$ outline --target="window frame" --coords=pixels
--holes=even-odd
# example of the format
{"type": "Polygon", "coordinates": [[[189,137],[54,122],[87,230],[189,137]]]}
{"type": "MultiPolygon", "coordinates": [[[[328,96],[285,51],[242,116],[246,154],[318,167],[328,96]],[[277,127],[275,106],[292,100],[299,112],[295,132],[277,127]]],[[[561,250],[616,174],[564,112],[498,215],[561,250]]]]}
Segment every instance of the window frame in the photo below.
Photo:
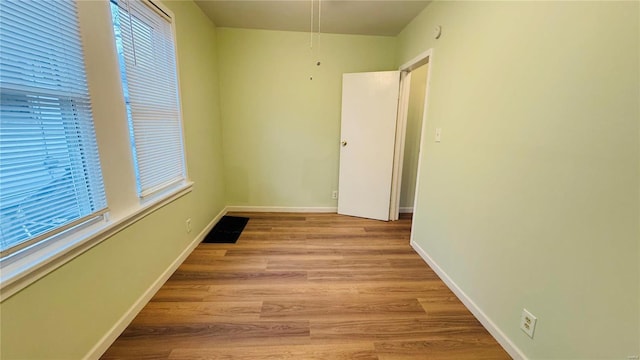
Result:
{"type": "Polygon", "coordinates": [[[7,3],[3,14],[7,27],[3,27],[4,45],[3,65],[7,67],[0,77],[3,81],[1,95],[3,120],[2,149],[7,152],[0,156],[4,163],[2,183],[7,191],[2,194],[2,246],[0,250],[0,259],[5,259],[17,252],[44,242],[60,233],[85,226],[103,218],[108,209],[104,187],[84,59],[74,55],[82,55],[82,42],[75,2],[57,3],[55,7],[45,9],[42,3],[30,8],[19,2],[7,3]],[[61,32],[57,36],[47,32],[55,30],[61,32]],[[43,19],[41,23],[35,23],[38,18],[43,19]]]}
{"type": "MultiPolygon", "coordinates": [[[[152,202],[167,195],[191,182],[188,173],[188,158],[187,154],[182,103],[182,93],[180,84],[179,61],[175,17],[172,11],[165,7],[160,1],[154,0],[108,0],[109,6],[113,5],[121,7],[129,13],[128,5],[130,1],[137,1],[146,6],[169,23],[174,54],[176,85],[176,104],[178,117],[181,153],[183,174],[181,178],[160,186],[152,187],[148,189],[143,189],[139,180],[136,181],[136,188],[141,204],[152,202]]],[[[127,110],[127,123],[129,127],[130,134],[133,134],[135,121],[129,107],[127,110]]],[[[132,157],[137,178],[139,173],[137,154],[133,153],[132,157]]],[[[125,83],[122,84],[123,94],[123,100],[127,108],[127,100],[124,94],[125,83]]],[[[135,137],[131,137],[132,149],[137,150],[135,147],[135,137]]],[[[118,56],[118,61],[119,69],[122,70],[120,62],[120,56],[118,56]]],[[[115,30],[111,29],[114,36],[114,45],[115,43],[115,30]]],[[[129,73],[119,79],[128,78],[129,73]]],[[[140,20],[145,26],[149,25],[140,20]]],[[[116,47],[115,52],[119,53],[116,47]]],[[[125,86],[129,87],[128,82],[125,86]]]]}

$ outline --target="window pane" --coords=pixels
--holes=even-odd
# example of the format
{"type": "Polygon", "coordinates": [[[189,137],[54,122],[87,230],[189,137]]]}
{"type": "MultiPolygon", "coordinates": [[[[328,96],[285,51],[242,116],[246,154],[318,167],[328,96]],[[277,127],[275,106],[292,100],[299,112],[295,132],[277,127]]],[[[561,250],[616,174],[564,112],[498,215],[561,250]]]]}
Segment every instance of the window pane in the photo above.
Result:
{"type": "Polygon", "coordinates": [[[16,246],[40,239],[90,218],[98,216],[106,207],[85,73],[75,5],[73,1],[41,2],[3,1],[0,14],[0,251],[15,250],[16,246]]]}
{"type": "Polygon", "coordinates": [[[143,197],[154,193],[185,179],[185,173],[181,123],[178,98],[175,53],[171,23],[146,4],[139,1],[131,0],[111,3],[117,50],[119,55],[122,81],[130,128],[130,133],[139,195],[143,197]]]}

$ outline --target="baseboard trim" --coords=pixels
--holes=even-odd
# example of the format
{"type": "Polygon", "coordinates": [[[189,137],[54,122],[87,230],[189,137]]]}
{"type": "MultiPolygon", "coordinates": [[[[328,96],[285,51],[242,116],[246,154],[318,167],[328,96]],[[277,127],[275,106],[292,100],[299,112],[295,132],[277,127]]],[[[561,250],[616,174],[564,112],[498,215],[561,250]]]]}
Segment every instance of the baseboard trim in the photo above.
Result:
{"type": "Polygon", "coordinates": [[[400,207],[399,209],[399,213],[412,213],[414,212],[414,208],[412,207],[400,207]]]}
{"type": "Polygon", "coordinates": [[[427,253],[424,249],[423,249],[412,239],[410,243],[413,248],[432,269],[448,287],[461,301],[488,331],[509,354],[512,357],[517,360],[527,360],[527,358],[522,352],[496,325],[482,310],[449,276],[427,253]]]}
{"type": "Polygon", "coordinates": [[[280,212],[303,213],[337,213],[337,207],[288,207],[266,206],[227,206],[227,211],[230,212],[280,212]]]}
{"type": "Polygon", "coordinates": [[[161,287],[211,230],[221,217],[227,213],[226,206],[219,214],[215,216],[209,224],[200,232],[183,252],[176,259],[160,276],[138,299],[127,311],[84,357],[85,360],[99,359],[133,320],[161,287]]]}

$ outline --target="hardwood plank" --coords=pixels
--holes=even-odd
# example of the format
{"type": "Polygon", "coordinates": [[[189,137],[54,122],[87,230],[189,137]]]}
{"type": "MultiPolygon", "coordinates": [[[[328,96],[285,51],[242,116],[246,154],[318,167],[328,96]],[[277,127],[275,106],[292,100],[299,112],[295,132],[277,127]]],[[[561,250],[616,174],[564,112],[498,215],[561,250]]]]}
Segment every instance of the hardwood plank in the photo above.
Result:
{"type": "Polygon", "coordinates": [[[320,233],[321,234],[315,233],[307,234],[306,238],[308,239],[322,241],[320,240],[337,239],[337,240],[344,239],[342,240],[348,239],[349,240],[366,242],[367,239],[388,239],[395,240],[393,239],[402,240],[408,245],[410,238],[410,234],[407,230],[406,234],[376,233],[369,233],[365,232],[349,233],[344,232],[342,233],[330,233],[332,232],[320,233]]]}
{"type": "Polygon", "coordinates": [[[375,319],[353,320],[314,320],[310,321],[311,337],[312,341],[330,343],[336,342],[363,341],[419,340],[437,335],[442,336],[456,336],[460,334],[477,332],[482,329],[476,319],[460,318],[455,322],[432,320],[425,318],[415,319],[375,319]]]}
{"type": "Polygon", "coordinates": [[[214,301],[218,300],[231,301],[240,301],[243,299],[257,299],[270,300],[313,297],[317,298],[350,295],[357,295],[357,292],[353,285],[348,283],[341,285],[331,284],[323,285],[321,284],[317,285],[308,283],[300,284],[293,286],[279,283],[275,284],[264,283],[248,285],[247,284],[231,285],[211,286],[208,293],[209,295],[204,297],[204,301],[214,301]]]}
{"type": "Polygon", "coordinates": [[[189,349],[179,348],[172,351],[169,357],[170,360],[212,360],[216,359],[251,360],[261,359],[272,360],[325,360],[329,359],[336,360],[378,360],[373,343],[363,343],[361,344],[350,344],[338,346],[328,345],[301,345],[279,346],[241,347],[230,347],[199,349],[189,349]]]}
{"type": "Polygon", "coordinates": [[[350,257],[357,258],[375,257],[381,259],[416,259],[416,253],[409,247],[399,247],[393,246],[385,248],[368,248],[365,246],[348,246],[344,248],[340,247],[322,247],[318,248],[308,247],[305,249],[295,249],[291,251],[281,248],[270,250],[266,250],[263,252],[251,249],[245,250],[241,248],[232,249],[228,251],[226,256],[259,256],[261,253],[268,257],[273,256],[297,256],[301,255],[332,256],[350,257]]]}
{"type": "Polygon", "coordinates": [[[246,240],[262,240],[266,241],[283,240],[306,240],[306,234],[302,233],[290,234],[292,233],[274,233],[270,231],[259,232],[255,231],[254,232],[246,233],[241,234],[241,236],[239,240],[241,244],[246,242],[246,240]]]}
{"type": "Polygon", "coordinates": [[[139,346],[143,345],[158,350],[162,350],[178,348],[208,348],[233,344],[248,346],[269,344],[274,345],[286,345],[305,344],[309,343],[309,321],[228,321],[226,322],[204,323],[192,323],[165,325],[137,325],[133,323],[125,330],[118,340],[121,346],[132,345],[139,346]]]}
{"type": "Polygon", "coordinates": [[[259,320],[261,311],[263,305],[261,301],[218,302],[159,302],[155,301],[148,304],[137,316],[132,323],[138,325],[161,324],[205,323],[210,323],[228,320],[259,320]]]}
{"type": "Polygon", "coordinates": [[[217,259],[195,258],[197,259],[187,258],[184,263],[179,266],[178,271],[205,272],[228,270],[267,270],[267,259],[251,257],[249,258],[233,258],[235,259],[224,258],[217,259]]]}
{"type": "Polygon", "coordinates": [[[339,260],[345,257],[343,254],[334,251],[318,252],[311,252],[304,249],[295,250],[277,249],[271,249],[273,250],[265,249],[261,250],[257,249],[251,249],[247,250],[241,249],[237,249],[230,252],[226,255],[231,258],[238,256],[242,257],[247,256],[263,256],[269,260],[272,259],[289,259],[294,258],[299,260],[330,259],[339,260]]]}
{"type": "Polygon", "coordinates": [[[413,213],[400,213],[399,216],[399,220],[412,220],[413,218],[413,213]]]}
{"type": "Polygon", "coordinates": [[[419,298],[427,298],[431,296],[441,296],[444,291],[444,293],[453,295],[443,282],[438,279],[430,279],[432,280],[416,281],[409,281],[405,280],[396,282],[360,283],[355,284],[355,290],[362,295],[370,295],[382,297],[400,296],[406,298],[412,297],[419,298]]]}
{"type": "Polygon", "coordinates": [[[274,239],[270,237],[268,238],[263,235],[259,235],[254,238],[242,237],[233,248],[236,249],[249,249],[258,250],[281,249],[285,250],[296,249],[307,249],[308,246],[304,237],[300,239],[274,239]]]}
{"type": "Polygon", "coordinates": [[[242,234],[245,234],[253,232],[259,232],[263,233],[265,232],[269,232],[273,229],[269,226],[259,226],[254,223],[250,224],[252,225],[247,224],[243,230],[242,234]]]}
{"type": "Polygon", "coordinates": [[[204,298],[210,295],[209,285],[205,285],[197,284],[193,285],[187,284],[175,284],[167,281],[154,296],[151,300],[149,304],[156,302],[177,301],[192,302],[199,301],[203,301],[204,298]]]}
{"type": "Polygon", "coordinates": [[[328,282],[351,281],[380,281],[384,282],[403,281],[411,280],[416,281],[431,280],[438,279],[436,274],[428,270],[414,271],[413,269],[407,270],[395,270],[395,271],[375,269],[366,271],[360,270],[356,271],[352,270],[318,271],[308,271],[307,273],[309,281],[328,282]]]}
{"type": "Polygon", "coordinates": [[[290,271],[294,270],[311,271],[329,271],[337,269],[342,270],[352,270],[378,268],[388,268],[392,265],[386,260],[374,259],[303,259],[269,259],[267,266],[267,270],[280,271],[290,271]]]}
{"type": "Polygon", "coordinates": [[[416,341],[384,342],[379,342],[375,343],[376,352],[381,360],[447,360],[468,359],[489,360],[512,359],[501,347],[495,345],[495,341],[490,335],[479,332],[457,336],[437,337],[428,340],[416,341]]]}
{"type": "Polygon", "coordinates": [[[179,269],[167,280],[171,282],[188,283],[192,283],[196,284],[205,282],[211,285],[244,282],[242,283],[257,282],[301,282],[307,280],[307,272],[299,271],[187,271],[179,269]]]}
{"type": "Polygon", "coordinates": [[[364,228],[365,232],[370,233],[390,233],[394,234],[400,231],[410,231],[411,227],[411,224],[400,222],[393,222],[390,224],[380,224],[365,226],[364,228]]]}
{"type": "Polygon", "coordinates": [[[340,297],[298,299],[292,300],[270,300],[264,301],[260,314],[261,319],[280,319],[295,320],[299,319],[320,320],[337,319],[341,320],[354,319],[371,319],[380,318],[407,319],[426,318],[425,311],[416,299],[382,299],[378,297],[371,297],[353,296],[347,297],[340,297]]]}
{"type": "Polygon", "coordinates": [[[431,269],[427,267],[425,262],[421,259],[410,258],[408,259],[388,259],[390,266],[393,268],[405,269],[410,268],[414,269],[430,271],[435,275],[435,273],[431,269]]]}
{"type": "Polygon", "coordinates": [[[305,234],[310,232],[316,234],[327,234],[338,235],[343,234],[347,235],[360,234],[365,234],[365,230],[361,227],[357,226],[341,227],[332,227],[320,226],[314,227],[308,226],[306,227],[274,227],[270,230],[275,233],[281,232],[290,233],[303,233],[305,234]]]}
{"type": "Polygon", "coordinates": [[[164,360],[169,359],[171,349],[156,349],[145,346],[130,346],[119,344],[113,344],[101,357],[102,360],[164,360]]]}
{"type": "Polygon", "coordinates": [[[379,257],[380,253],[390,249],[400,250],[405,249],[409,239],[404,239],[385,237],[365,237],[361,238],[357,237],[339,237],[335,238],[331,237],[326,238],[321,238],[307,239],[305,244],[308,249],[334,249],[338,248],[343,251],[356,250],[365,248],[369,250],[375,250],[379,253],[375,254],[379,257]]]}
{"type": "Polygon", "coordinates": [[[427,314],[431,317],[464,316],[474,317],[471,313],[459,300],[454,294],[448,291],[444,291],[438,294],[433,294],[428,297],[422,297],[417,299],[427,314]]]}
{"type": "Polygon", "coordinates": [[[328,213],[322,214],[317,213],[315,214],[310,213],[306,215],[306,221],[310,222],[319,221],[330,221],[335,224],[344,223],[363,225],[371,224],[372,225],[382,223],[378,220],[368,219],[341,215],[328,213]]]}
{"type": "MultiPolygon", "coordinates": [[[[337,249],[310,249],[304,248],[284,249],[286,248],[258,249],[250,248],[244,249],[241,247],[229,250],[226,255],[228,257],[233,257],[240,256],[244,257],[251,256],[262,256],[268,258],[280,257],[289,258],[293,257],[298,258],[302,257],[311,258],[317,258],[321,257],[326,258],[333,258],[340,259],[344,257],[345,253],[337,249]]],[[[377,251],[373,252],[369,250],[362,250],[358,251],[350,251],[349,255],[364,255],[380,254],[377,251]]]]}

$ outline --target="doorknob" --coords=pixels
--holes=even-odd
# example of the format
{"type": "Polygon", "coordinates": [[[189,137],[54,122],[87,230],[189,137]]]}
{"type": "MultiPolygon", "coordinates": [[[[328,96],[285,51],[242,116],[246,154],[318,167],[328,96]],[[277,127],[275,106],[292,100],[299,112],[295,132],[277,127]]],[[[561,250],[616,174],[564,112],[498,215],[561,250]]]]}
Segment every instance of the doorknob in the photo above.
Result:
{"type": "Polygon", "coordinates": [[[342,140],[341,144],[343,146],[341,147],[346,147],[347,145],[347,141],[346,140],[342,140]]]}

